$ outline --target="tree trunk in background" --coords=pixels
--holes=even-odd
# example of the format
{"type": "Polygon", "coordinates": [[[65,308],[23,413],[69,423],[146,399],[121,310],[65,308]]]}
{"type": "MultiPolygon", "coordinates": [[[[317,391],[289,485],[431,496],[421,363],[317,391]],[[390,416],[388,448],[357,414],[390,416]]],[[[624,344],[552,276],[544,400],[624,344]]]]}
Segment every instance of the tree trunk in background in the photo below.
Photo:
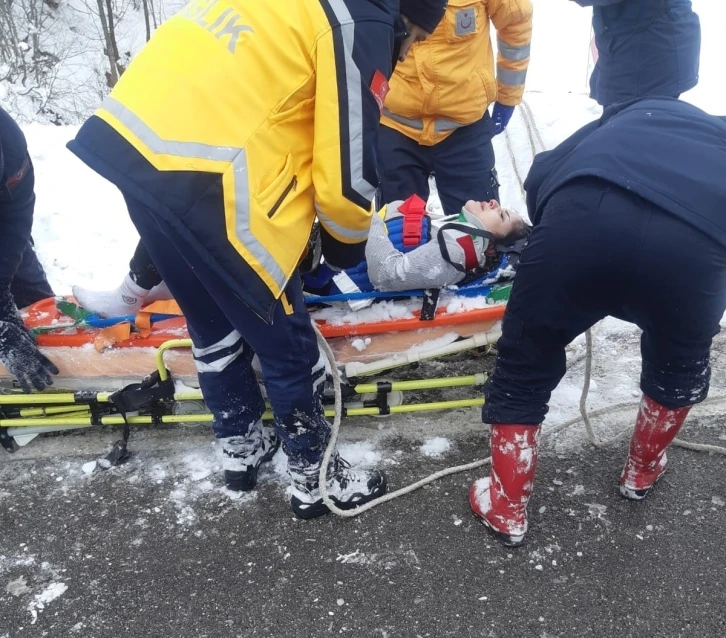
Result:
{"type": "Polygon", "coordinates": [[[105,47],[105,52],[109,61],[110,71],[107,77],[107,81],[109,88],[113,88],[118,81],[119,77],[115,59],[114,56],[115,47],[111,44],[111,37],[105,11],[103,0],[97,0],[98,11],[101,23],[106,46],[105,47]]]}
{"type": "Polygon", "coordinates": [[[148,0],[142,0],[143,4],[144,17],[146,32],[146,39],[147,43],[150,40],[151,32],[149,11],[149,7],[148,0]]]}
{"type": "Polygon", "coordinates": [[[107,15],[108,23],[108,28],[114,59],[114,63],[116,67],[117,75],[120,76],[125,69],[120,63],[120,55],[118,49],[115,33],[115,20],[113,12],[112,0],[106,0],[107,15]]]}

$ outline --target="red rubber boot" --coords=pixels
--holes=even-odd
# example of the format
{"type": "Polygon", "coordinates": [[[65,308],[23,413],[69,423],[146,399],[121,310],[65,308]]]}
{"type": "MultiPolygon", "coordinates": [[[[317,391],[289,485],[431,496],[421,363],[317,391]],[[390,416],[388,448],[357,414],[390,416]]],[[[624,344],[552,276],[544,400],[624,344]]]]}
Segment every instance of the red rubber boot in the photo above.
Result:
{"type": "Polygon", "coordinates": [[[691,408],[690,406],[676,409],[670,409],[643,395],[634,431],[631,439],[629,454],[621,475],[620,484],[620,495],[632,500],[642,500],[657,481],[665,473],[667,466],[666,449],[678,433],[691,408]]]}
{"type": "Polygon", "coordinates": [[[478,480],[470,487],[469,500],[473,511],[494,534],[501,541],[508,546],[516,546],[522,544],[528,526],[526,507],[532,492],[537,458],[540,426],[524,425],[492,425],[490,442],[492,461],[489,477],[478,480]]]}

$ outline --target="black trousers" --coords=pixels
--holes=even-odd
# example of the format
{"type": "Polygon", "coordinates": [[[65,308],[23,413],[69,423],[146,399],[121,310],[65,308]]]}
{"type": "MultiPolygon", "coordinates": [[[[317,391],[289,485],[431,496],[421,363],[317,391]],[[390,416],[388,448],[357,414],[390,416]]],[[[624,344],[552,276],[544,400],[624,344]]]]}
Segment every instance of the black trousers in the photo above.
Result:
{"type": "MultiPolygon", "coordinates": [[[[204,398],[214,416],[213,431],[217,438],[248,435],[266,408],[252,365],[253,354],[258,354],[268,398],[274,413],[277,429],[291,469],[320,462],[329,438],[330,426],[324,416],[321,400],[324,387],[325,367],[304,299],[300,278],[296,275],[291,279],[280,302],[276,304],[272,324],[265,322],[242,301],[210,265],[201,260],[187,240],[157,216],[154,210],[125,193],[129,213],[152,260],[156,264],[184,314],[193,344],[193,353],[204,398]]],[[[222,200],[206,198],[196,204],[192,214],[213,218],[223,208],[222,200]]]]}
{"type": "Polygon", "coordinates": [[[726,307],[726,248],[678,218],[626,190],[593,178],[582,178],[567,184],[552,196],[523,253],[504,320],[495,371],[485,387],[484,423],[498,424],[540,424],[544,419],[551,393],[565,374],[565,345],[607,315],[636,324],[643,330],[641,341],[642,366],[640,386],[644,394],[671,409],[697,404],[707,396],[710,378],[710,347],[726,307]]]}
{"type": "Polygon", "coordinates": [[[429,196],[429,176],[434,174],[439,195],[445,215],[458,214],[467,200],[487,201],[492,199],[499,200],[499,185],[496,174],[494,149],[491,141],[494,135],[494,125],[487,111],[482,119],[475,123],[458,129],[443,141],[433,146],[424,146],[393,129],[381,124],[379,131],[379,142],[380,203],[385,204],[397,200],[405,200],[414,193],[426,201],[429,196]]]}
{"type": "Polygon", "coordinates": [[[143,242],[140,239],[129,265],[131,279],[138,285],[146,290],[150,290],[154,287],[162,282],[162,278],[147,250],[143,242]]]}

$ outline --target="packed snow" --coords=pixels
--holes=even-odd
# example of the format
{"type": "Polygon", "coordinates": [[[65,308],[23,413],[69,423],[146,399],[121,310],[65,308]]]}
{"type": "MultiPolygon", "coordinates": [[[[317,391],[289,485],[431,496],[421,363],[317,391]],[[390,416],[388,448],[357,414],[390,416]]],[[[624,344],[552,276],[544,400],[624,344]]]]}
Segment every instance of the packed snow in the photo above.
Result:
{"type": "Polygon", "coordinates": [[[420,449],[421,453],[426,456],[433,457],[440,457],[451,449],[452,445],[449,439],[442,437],[435,437],[426,439],[420,449]]]}

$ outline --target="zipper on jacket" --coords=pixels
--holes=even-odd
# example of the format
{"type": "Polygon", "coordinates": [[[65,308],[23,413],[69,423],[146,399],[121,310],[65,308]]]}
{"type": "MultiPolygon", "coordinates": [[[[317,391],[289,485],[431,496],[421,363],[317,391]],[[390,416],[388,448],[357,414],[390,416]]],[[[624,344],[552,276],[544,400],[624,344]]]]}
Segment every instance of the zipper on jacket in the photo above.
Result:
{"type": "Polygon", "coordinates": [[[289,183],[274,204],[267,214],[268,218],[272,218],[277,211],[280,207],[285,199],[291,191],[295,189],[297,184],[297,177],[298,176],[294,175],[289,183]]]}

